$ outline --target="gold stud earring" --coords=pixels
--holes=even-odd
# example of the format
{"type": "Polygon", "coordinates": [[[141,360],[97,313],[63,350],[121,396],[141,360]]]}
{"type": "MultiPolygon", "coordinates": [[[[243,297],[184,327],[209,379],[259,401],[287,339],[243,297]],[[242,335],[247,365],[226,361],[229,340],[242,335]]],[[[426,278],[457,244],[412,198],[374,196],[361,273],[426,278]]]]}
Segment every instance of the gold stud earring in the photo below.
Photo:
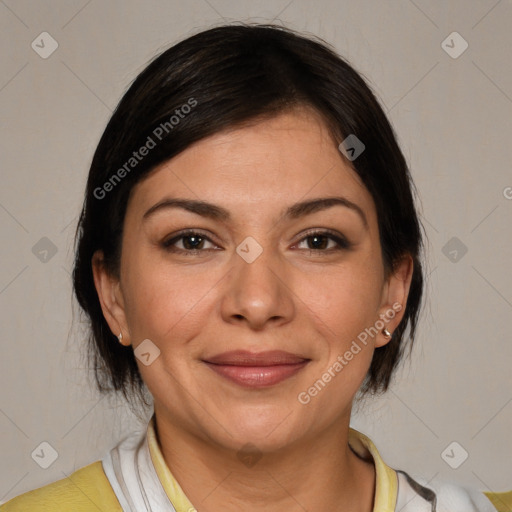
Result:
{"type": "Polygon", "coordinates": [[[391,338],[392,335],[385,327],[382,331],[383,335],[388,339],[391,338]]]}
{"type": "Polygon", "coordinates": [[[121,343],[123,338],[122,333],[121,333],[117,336],[119,341],[121,343]]]}

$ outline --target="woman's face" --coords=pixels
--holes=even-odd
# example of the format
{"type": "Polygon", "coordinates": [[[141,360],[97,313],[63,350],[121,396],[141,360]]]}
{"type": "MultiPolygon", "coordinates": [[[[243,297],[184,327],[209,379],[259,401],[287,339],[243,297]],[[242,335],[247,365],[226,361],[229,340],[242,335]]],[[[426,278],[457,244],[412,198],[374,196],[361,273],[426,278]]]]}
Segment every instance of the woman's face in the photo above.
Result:
{"type": "Polygon", "coordinates": [[[295,111],[204,139],[160,166],[133,189],[126,211],[119,283],[95,266],[96,283],[104,312],[113,332],[135,348],[140,372],[154,398],[156,415],[174,428],[236,450],[250,441],[261,449],[277,449],[295,441],[314,439],[322,430],[348,424],[352,401],[369,368],[374,348],[388,342],[381,332],[383,324],[392,333],[403,315],[397,303],[405,304],[412,268],[408,259],[392,277],[385,278],[375,206],[370,194],[342,156],[319,117],[308,111],[295,111]],[[187,201],[188,207],[173,205],[171,201],[187,201]]]}

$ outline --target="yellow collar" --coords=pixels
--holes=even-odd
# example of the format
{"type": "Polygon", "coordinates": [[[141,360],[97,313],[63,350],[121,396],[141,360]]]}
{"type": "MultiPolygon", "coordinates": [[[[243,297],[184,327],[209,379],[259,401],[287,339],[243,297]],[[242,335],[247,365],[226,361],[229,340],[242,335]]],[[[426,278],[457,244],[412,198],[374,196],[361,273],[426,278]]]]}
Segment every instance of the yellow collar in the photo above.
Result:
{"type": "MultiPolygon", "coordinates": [[[[350,428],[349,433],[349,444],[353,450],[364,459],[373,458],[376,470],[376,482],[374,512],[394,512],[396,504],[398,484],[396,472],[385,464],[372,441],[362,433],[350,428]]],[[[155,469],[165,491],[177,512],[189,512],[195,510],[168,467],[159,446],[155,430],[155,417],[154,414],[148,424],[147,435],[150,453],[155,469]]]]}
{"type": "Polygon", "coordinates": [[[167,495],[177,512],[191,512],[196,510],[190,502],[178,483],[175,479],[167,465],[159,446],[155,430],[155,415],[153,414],[148,424],[147,433],[147,437],[151,458],[156,471],[162,485],[167,495]]]}
{"type": "Polygon", "coordinates": [[[394,512],[396,505],[398,489],[398,479],[395,470],[386,465],[382,459],[375,445],[368,437],[354,429],[350,428],[348,440],[350,447],[359,455],[364,459],[373,458],[376,472],[376,484],[374,506],[373,512],[394,512]]]}

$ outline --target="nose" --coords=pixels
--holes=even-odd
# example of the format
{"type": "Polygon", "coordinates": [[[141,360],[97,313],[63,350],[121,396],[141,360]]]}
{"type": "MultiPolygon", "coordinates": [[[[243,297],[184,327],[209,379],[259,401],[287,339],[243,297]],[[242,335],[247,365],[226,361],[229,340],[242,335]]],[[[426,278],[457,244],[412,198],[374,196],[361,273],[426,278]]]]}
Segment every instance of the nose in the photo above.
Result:
{"type": "Polygon", "coordinates": [[[224,320],[231,323],[246,324],[253,330],[261,330],[270,325],[281,325],[290,321],[295,313],[294,296],[291,286],[293,281],[285,261],[270,247],[264,248],[253,239],[248,238],[248,244],[241,243],[237,252],[233,254],[232,268],[225,282],[225,291],[222,298],[221,312],[224,320]],[[252,259],[258,253],[257,257],[252,259]]]}

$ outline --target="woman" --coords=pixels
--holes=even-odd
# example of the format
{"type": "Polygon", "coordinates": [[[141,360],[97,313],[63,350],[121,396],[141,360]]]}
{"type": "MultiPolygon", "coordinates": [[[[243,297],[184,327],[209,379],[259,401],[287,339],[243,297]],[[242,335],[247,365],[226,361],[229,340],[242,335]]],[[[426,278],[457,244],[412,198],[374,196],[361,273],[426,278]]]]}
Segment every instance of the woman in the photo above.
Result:
{"type": "Polygon", "coordinates": [[[413,199],[410,175],[389,123],[370,89],[351,67],[324,44],[274,25],[221,26],[195,35],[164,52],[139,75],[114,112],[94,155],[78,230],[74,280],[75,294],[90,320],[92,357],[100,389],[121,391],[129,400],[144,400],[146,388],[153,398],[154,413],[145,430],[125,439],[101,460],[78,470],[69,477],[11,500],[0,510],[147,511],[365,511],[510,511],[512,493],[492,494],[455,486],[429,487],[386,465],[371,440],[349,427],[352,405],[358,394],[385,392],[401,359],[414,340],[422,294],[421,233],[413,199]]]}

